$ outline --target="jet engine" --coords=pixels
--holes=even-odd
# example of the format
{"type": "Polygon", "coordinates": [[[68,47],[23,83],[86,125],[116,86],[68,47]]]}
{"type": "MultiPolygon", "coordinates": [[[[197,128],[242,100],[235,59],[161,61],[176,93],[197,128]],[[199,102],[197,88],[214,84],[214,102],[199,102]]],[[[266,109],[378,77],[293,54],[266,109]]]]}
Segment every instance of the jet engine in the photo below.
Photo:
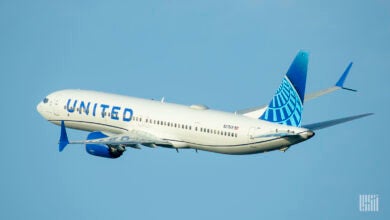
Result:
{"type": "MultiPolygon", "coordinates": [[[[108,158],[117,158],[121,156],[125,150],[125,146],[121,145],[115,145],[95,144],[86,144],[86,152],[90,154],[96,156],[108,158]]],[[[88,135],[87,139],[90,140],[107,137],[109,137],[101,132],[93,132],[88,135]]]]}

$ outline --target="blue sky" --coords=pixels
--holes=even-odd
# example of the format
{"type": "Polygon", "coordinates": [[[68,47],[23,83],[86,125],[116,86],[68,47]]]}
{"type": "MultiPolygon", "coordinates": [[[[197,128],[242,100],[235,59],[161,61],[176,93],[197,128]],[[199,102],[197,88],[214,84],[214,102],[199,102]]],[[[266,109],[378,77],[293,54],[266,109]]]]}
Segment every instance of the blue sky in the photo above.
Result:
{"type": "MultiPolygon", "coordinates": [[[[390,182],[388,169],[390,152],[386,128],[389,123],[390,5],[386,0],[359,1],[259,1],[253,0],[227,1],[22,1],[0,1],[0,85],[2,105],[0,112],[2,116],[1,134],[3,142],[0,157],[0,219],[274,219],[389,219],[390,182]],[[304,104],[303,124],[374,111],[374,116],[320,131],[311,140],[294,146],[285,153],[277,152],[245,156],[232,156],[188,150],[177,153],[173,150],[159,149],[128,150],[123,157],[113,161],[86,154],[84,146],[71,146],[59,154],[57,144],[60,128],[47,122],[35,111],[36,104],[50,92],[66,88],[91,89],[147,98],[159,99],[164,96],[166,101],[184,104],[203,103],[215,109],[230,111],[268,103],[299,48],[311,51],[306,92],[315,91],[333,85],[350,61],[355,61],[346,85],[360,91],[356,93],[341,91],[304,104]],[[380,211],[375,213],[358,212],[359,194],[378,194],[380,211]]],[[[79,131],[68,131],[73,140],[85,138],[87,133],[79,131]]]]}

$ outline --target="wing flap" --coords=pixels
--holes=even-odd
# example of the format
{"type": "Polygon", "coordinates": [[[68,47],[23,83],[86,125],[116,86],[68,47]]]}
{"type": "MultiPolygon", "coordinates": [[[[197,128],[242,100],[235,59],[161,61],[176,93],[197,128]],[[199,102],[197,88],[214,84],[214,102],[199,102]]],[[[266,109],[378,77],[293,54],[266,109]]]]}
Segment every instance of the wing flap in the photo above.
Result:
{"type": "Polygon", "coordinates": [[[160,139],[156,137],[152,137],[151,135],[147,136],[146,135],[142,136],[135,136],[133,133],[129,132],[122,134],[109,136],[104,138],[100,138],[87,140],[74,141],[70,141],[69,144],[96,144],[117,145],[127,145],[146,144],[168,144],[167,142],[160,139]]]}
{"type": "Polygon", "coordinates": [[[140,144],[141,145],[171,145],[171,143],[161,139],[149,133],[141,131],[132,131],[121,134],[113,135],[107,135],[100,132],[93,132],[90,134],[97,134],[90,137],[86,140],[69,141],[68,138],[64,121],[61,121],[61,133],[59,143],[59,149],[60,153],[68,144],[97,144],[112,145],[116,146],[119,145],[133,147],[140,144]]]}

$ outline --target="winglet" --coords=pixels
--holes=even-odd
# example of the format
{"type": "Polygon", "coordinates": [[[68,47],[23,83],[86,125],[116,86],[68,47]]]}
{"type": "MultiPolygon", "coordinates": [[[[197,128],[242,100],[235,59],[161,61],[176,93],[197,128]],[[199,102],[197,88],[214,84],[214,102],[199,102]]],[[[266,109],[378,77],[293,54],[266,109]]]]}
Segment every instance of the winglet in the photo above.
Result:
{"type": "Polygon", "coordinates": [[[357,90],[352,89],[344,87],[344,83],[346,79],[353,64],[353,62],[351,62],[345,70],[344,72],[337,82],[335,86],[339,87],[343,89],[356,92],[357,90]]]}
{"type": "Polygon", "coordinates": [[[69,144],[69,142],[65,126],[64,121],[61,121],[61,131],[59,143],[59,152],[62,152],[65,147],[69,144]]]}

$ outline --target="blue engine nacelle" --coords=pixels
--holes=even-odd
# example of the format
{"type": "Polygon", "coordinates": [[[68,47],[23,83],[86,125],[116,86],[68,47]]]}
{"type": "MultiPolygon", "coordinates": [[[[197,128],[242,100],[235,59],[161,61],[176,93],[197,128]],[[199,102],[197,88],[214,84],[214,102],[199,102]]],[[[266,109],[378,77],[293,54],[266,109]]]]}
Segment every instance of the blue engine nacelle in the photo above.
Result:
{"type": "MultiPolygon", "coordinates": [[[[108,158],[117,158],[121,156],[125,150],[125,146],[115,145],[94,144],[86,144],[86,151],[90,154],[96,156],[108,158]]],[[[90,140],[95,139],[109,137],[101,132],[93,132],[88,135],[87,140],[90,140]]]]}

